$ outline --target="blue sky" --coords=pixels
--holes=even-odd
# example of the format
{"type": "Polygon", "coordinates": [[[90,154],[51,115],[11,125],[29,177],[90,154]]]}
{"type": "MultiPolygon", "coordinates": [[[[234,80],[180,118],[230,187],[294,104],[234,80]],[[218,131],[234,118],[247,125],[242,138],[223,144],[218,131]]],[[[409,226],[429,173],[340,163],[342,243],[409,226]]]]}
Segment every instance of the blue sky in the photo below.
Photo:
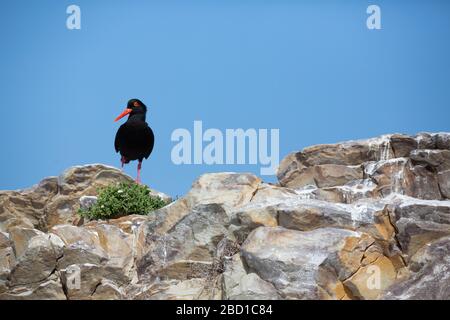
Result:
{"type": "MultiPolygon", "coordinates": [[[[185,194],[196,177],[205,172],[240,171],[259,173],[259,166],[242,165],[236,166],[174,165],[169,157],[174,144],[169,138],[175,128],[193,129],[193,120],[202,120],[204,128],[280,128],[280,157],[311,144],[327,143],[397,132],[413,134],[420,131],[450,131],[450,2],[446,1],[224,1],[189,0],[177,1],[107,1],[101,0],[41,1],[3,0],[0,12],[0,75],[1,105],[0,134],[1,140],[0,189],[25,188],[50,175],[56,175],[72,165],[98,163],[119,166],[119,157],[113,149],[114,136],[119,124],[112,121],[121,112],[129,98],[141,98],[149,108],[148,121],[157,136],[154,152],[143,165],[143,182],[172,196],[185,194]],[[367,30],[366,25],[366,8],[370,3],[381,6],[382,30],[367,30]],[[82,30],[66,29],[66,9],[71,3],[81,7],[82,30]]],[[[135,176],[135,164],[131,164],[125,171],[135,176]]]]}

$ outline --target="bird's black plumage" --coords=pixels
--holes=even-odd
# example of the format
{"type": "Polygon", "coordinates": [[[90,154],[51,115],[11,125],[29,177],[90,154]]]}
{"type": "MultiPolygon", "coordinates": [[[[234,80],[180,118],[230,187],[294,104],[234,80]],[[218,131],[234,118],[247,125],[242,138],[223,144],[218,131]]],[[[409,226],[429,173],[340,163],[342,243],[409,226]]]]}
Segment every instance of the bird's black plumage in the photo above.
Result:
{"type": "Polygon", "coordinates": [[[116,134],[115,141],[115,150],[121,154],[124,163],[134,160],[139,160],[141,163],[144,158],[147,159],[150,155],[154,146],[154,135],[152,130],[148,125],[146,121],[146,116],[147,108],[139,99],[132,99],[128,102],[127,109],[131,109],[128,119],[125,123],[121,125],[116,134]]]}

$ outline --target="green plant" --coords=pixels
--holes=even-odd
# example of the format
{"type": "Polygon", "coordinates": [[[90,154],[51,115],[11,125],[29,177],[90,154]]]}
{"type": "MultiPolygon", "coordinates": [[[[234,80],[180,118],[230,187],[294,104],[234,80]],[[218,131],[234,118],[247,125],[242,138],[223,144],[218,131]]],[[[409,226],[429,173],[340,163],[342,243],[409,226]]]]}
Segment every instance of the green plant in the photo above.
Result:
{"type": "Polygon", "coordinates": [[[134,214],[145,215],[166,205],[166,203],[159,197],[150,195],[150,190],[147,186],[134,183],[127,183],[123,182],[118,184],[104,187],[99,189],[97,201],[94,205],[87,209],[79,209],[79,214],[84,217],[91,219],[109,219],[134,214]]]}

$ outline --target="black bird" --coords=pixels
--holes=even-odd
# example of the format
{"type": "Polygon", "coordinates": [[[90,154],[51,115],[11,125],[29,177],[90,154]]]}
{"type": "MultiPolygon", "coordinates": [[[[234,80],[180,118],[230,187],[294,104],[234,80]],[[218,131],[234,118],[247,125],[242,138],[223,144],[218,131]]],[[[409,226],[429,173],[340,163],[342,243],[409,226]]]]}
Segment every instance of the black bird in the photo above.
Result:
{"type": "Polygon", "coordinates": [[[116,134],[115,141],[115,150],[121,154],[121,165],[123,170],[124,164],[131,162],[129,161],[138,160],[139,162],[137,168],[137,175],[136,182],[140,184],[140,174],[143,158],[147,159],[150,155],[154,146],[154,135],[152,130],[146,122],[146,116],[147,108],[139,99],[132,99],[128,101],[127,108],[114,120],[117,121],[129,114],[128,120],[125,123],[121,125],[116,134]]]}

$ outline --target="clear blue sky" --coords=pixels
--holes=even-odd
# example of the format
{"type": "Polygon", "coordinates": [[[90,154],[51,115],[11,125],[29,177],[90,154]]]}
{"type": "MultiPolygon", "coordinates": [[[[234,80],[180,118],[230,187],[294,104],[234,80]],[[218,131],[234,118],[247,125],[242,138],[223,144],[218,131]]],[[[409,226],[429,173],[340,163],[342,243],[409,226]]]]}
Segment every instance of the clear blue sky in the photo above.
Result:
{"type": "MultiPolygon", "coordinates": [[[[63,1],[41,0],[37,1],[3,0],[0,10],[0,97],[1,105],[0,134],[1,140],[0,189],[26,188],[48,175],[57,175],[69,166],[96,162],[119,166],[119,157],[113,149],[114,136],[119,124],[112,121],[122,110],[129,98],[140,97],[149,107],[148,121],[156,134],[156,145],[151,158],[143,163],[143,182],[174,196],[184,194],[196,177],[205,172],[225,171],[248,171],[259,173],[259,166],[177,166],[171,163],[170,152],[174,144],[169,138],[175,128],[192,128],[194,120],[202,120],[205,128],[280,128],[280,157],[309,145],[375,136],[385,133],[400,132],[412,134],[421,131],[450,131],[450,1],[262,1],[239,0],[127,1],[81,0],[63,1]],[[382,30],[372,31],[366,28],[366,9],[369,4],[378,4],[382,11],[382,30]],[[82,13],[82,29],[71,31],[66,28],[66,7],[71,4],[80,5],[82,13]]],[[[125,170],[135,176],[135,163],[125,170]]]]}

